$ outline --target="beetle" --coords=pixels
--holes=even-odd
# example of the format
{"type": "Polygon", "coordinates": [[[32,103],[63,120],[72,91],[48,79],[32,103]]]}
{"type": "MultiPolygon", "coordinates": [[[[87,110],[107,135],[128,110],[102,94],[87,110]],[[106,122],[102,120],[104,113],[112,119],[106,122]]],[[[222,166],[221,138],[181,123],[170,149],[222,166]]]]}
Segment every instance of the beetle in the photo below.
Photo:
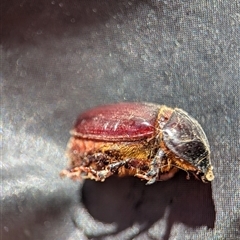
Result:
{"type": "Polygon", "coordinates": [[[69,168],[61,171],[60,175],[69,177],[74,180],[89,179],[93,179],[97,181],[103,181],[110,176],[114,174],[121,176],[134,176],[147,181],[147,184],[151,184],[156,181],[169,180],[180,169],[187,172],[188,179],[191,172],[196,178],[200,179],[204,182],[209,182],[214,179],[213,170],[210,159],[210,149],[208,140],[202,128],[198,122],[181,109],[150,103],[124,102],[107,105],[99,106],[86,111],[79,115],[73,129],[70,132],[71,136],[67,146],[66,154],[69,160],[69,168]]]}

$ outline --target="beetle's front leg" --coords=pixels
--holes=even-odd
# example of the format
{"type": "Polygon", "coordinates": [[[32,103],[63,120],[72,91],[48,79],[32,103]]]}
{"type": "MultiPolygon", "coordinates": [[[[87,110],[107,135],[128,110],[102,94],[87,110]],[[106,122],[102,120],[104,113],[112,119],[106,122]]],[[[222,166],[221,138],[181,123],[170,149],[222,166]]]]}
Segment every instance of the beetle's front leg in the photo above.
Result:
{"type": "Polygon", "coordinates": [[[159,176],[159,171],[162,166],[163,158],[165,157],[165,153],[161,150],[158,150],[158,151],[152,161],[150,165],[150,169],[147,173],[146,175],[148,178],[148,182],[145,184],[149,185],[155,182],[159,176]]]}
{"type": "Polygon", "coordinates": [[[158,180],[159,176],[159,172],[161,168],[163,165],[163,158],[165,157],[165,153],[161,150],[158,150],[158,151],[153,159],[150,164],[150,168],[149,170],[146,174],[142,174],[136,173],[138,174],[134,175],[140,178],[144,179],[148,181],[146,184],[149,185],[153,183],[158,180]]]}

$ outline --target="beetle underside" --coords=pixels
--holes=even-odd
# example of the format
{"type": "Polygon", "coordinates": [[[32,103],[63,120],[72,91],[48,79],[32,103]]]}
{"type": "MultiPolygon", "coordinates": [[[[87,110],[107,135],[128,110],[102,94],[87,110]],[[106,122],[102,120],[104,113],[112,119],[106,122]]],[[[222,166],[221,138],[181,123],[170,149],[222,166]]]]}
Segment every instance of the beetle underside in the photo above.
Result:
{"type": "Polygon", "coordinates": [[[151,184],[157,181],[164,181],[172,178],[179,169],[181,169],[187,172],[187,177],[189,177],[189,172],[197,172],[196,168],[187,162],[178,158],[163,145],[161,147],[163,150],[163,158],[158,158],[157,153],[159,146],[155,146],[154,141],[130,142],[123,142],[119,143],[87,140],[77,137],[72,137],[69,142],[68,147],[67,154],[70,160],[70,168],[61,172],[61,176],[66,176],[74,180],[89,179],[93,179],[97,181],[103,181],[110,176],[114,174],[120,177],[129,176],[134,176],[147,181],[147,184],[151,184]]]}

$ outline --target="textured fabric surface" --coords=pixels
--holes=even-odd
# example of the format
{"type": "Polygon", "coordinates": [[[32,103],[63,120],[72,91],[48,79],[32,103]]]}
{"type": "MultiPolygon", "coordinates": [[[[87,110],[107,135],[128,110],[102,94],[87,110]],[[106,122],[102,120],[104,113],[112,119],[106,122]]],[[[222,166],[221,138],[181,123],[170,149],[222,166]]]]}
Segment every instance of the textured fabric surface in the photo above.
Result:
{"type": "Polygon", "coordinates": [[[1,110],[3,142],[1,153],[1,240],[86,239],[156,239],[171,240],[228,239],[233,240],[240,239],[240,109],[240,5],[238,0],[191,1],[169,0],[164,1],[118,0],[107,1],[87,0],[52,0],[48,1],[38,0],[3,0],[1,4],[1,37],[2,41],[1,56],[1,110]],[[65,147],[69,137],[69,131],[79,113],[87,108],[101,104],[120,101],[148,101],[184,109],[200,122],[208,137],[211,148],[214,171],[216,177],[212,184],[205,184],[194,179],[187,181],[185,172],[180,172],[171,180],[147,186],[137,178],[126,178],[120,179],[112,177],[101,183],[88,180],[82,183],[59,179],[59,171],[67,166],[67,161],[64,155],[65,147]]]}

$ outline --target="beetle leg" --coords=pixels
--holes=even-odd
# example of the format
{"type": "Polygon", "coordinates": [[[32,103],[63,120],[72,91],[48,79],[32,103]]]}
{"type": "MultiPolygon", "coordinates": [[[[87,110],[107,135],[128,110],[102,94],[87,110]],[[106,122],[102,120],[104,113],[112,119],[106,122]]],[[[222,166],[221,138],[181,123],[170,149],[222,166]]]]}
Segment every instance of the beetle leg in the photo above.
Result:
{"type": "Polygon", "coordinates": [[[160,168],[163,167],[162,164],[162,159],[164,158],[165,154],[162,150],[159,150],[156,155],[153,159],[150,164],[150,169],[146,174],[142,174],[138,173],[134,175],[136,176],[143,179],[149,181],[145,184],[149,185],[153,183],[158,180],[160,168]]]}
{"type": "Polygon", "coordinates": [[[95,179],[97,181],[104,181],[105,179],[106,178],[102,179],[102,178],[98,176],[98,171],[95,170],[90,167],[79,166],[71,169],[66,169],[61,171],[60,176],[63,177],[68,177],[73,180],[80,180],[89,178],[91,179],[95,179]]]}
{"type": "Polygon", "coordinates": [[[92,173],[96,176],[96,180],[99,181],[103,181],[107,178],[115,173],[116,173],[116,172],[119,168],[123,166],[129,161],[130,161],[130,159],[126,159],[128,160],[113,163],[109,164],[104,170],[100,170],[96,171],[94,169],[94,173],[92,170],[91,173],[92,173]]]}
{"type": "Polygon", "coordinates": [[[66,169],[61,171],[60,176],[63,177],[68,177],[72,179],[73,180],[82,179],[81,173],[83,172],[87,173],[89,172],[89,168],[88,167],[78,166],[80,167],[75,167],[71,169],[66,169]]]}
{"type": "Polygon", "coordinates": [[[82,167],[76,167],[72,169],[68,170],[63,170],[60,174],[61,177],[68,177],[72,179],[72,180],[85,179],[93,179],[97,181],[104,181],[105,179],[113,174],[111,171],[106,169],[104,170],[97,171],[90,167],[84,167],[80,166],[82,167]],[[84,173],[86,174],[81,174],[84,173]]]}
{"type": "MultiPolygon", "coordinates": [[[[103,182],[109,175],[110,177],[109,171],[107,170],[95,170],[90,167],[89,169],[89,173],[93,176],[92,178],[97,181],[101,181],[103,182]]],[[[91,178],[89,175],[87,178],[91,178]]]]}
{"type": "Polygon", "coordinates": [[[148,182],[145,184],[149,185],[155,182],[157,179],[159,175],[159,170],[162,164],[162,160],[165,155],[165,154],[162,150],[158,150],[157,154],[155,156],[152,161],[150,165],[150,169],[147,173],[146,175],[148,178],[148,182]]]}
{"type": "Polygon", "coordinates": [[[131,159],[126,159],[126,160],[110,164],[111,165],[107,166],[108,169],[114,173],[121,167],[128,163],[131,159]]]}
{"type": "Polygon", "coordinates": [[[134,176],[147,181],[150,181],[150,178],[145,174],[136,173],[134,176]]]}

